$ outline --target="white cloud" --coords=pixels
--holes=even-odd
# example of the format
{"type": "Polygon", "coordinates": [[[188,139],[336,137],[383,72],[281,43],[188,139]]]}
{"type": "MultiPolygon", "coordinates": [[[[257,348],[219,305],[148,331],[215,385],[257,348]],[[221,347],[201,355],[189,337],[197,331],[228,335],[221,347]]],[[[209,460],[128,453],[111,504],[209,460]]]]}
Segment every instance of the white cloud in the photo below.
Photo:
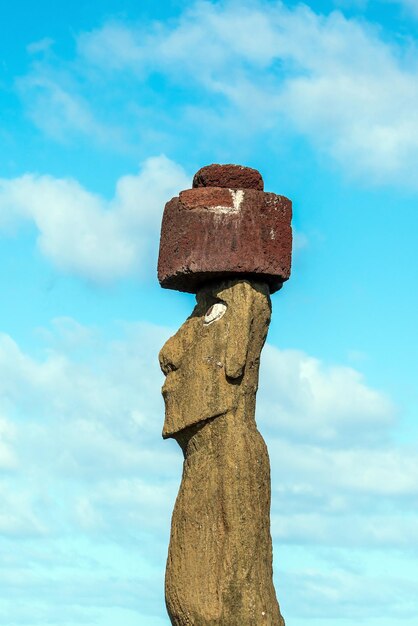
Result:
{"type": "Polygon", "coordinates": [[[0,469],[9,471],[1,483],[0,528],[5,534],[14,536],[59,535],[71,528],[80,533],[104,533],[115,541],[124,543],[124,532],[138,533],[155,532],[157,518],[165,529],[168,525],[181,469],[181,455],[170,442],[163,442],[161,435],[164,411],[160,390],[162,379],[157,357],[159,349],[167,337],[167,329],[142,324],[129,326],[123,339],[106,342],[99,334],[68,319],[58,321],[42,336],[50,343],[43,359],[35,359],[27,354],[7,335],[0,335],[0,410],[9,418],[0,420],[0,469]],[[88,352],[79,351],[83,343],[88,352]],[[13,444],[13,451],[7,446],[11,440],[13,444]],[[177,465],[178,473],[171,470],[177,465]]]}
{"type": "Polygon", "coordinates": [[[321,546],[364,549],[364,548],[409,549],[415,553],[418,548],[417,536],[418,528],[418,515],[392,514],[381,515],[347,513],[343,515],[329,515],[314,511],[284,515],[272,514],[272,535],[274,541],[283,544],[316,545],[321,546]]]}
{"type": "Polygon", "coordinates": [[[77,137],[85,136],[101,145],[111,145],[113,150],[124,149],[124,140],[119,129],[112,124],[98,121],[97,117],[93,112],[88,99],[78,92],[76,84],[64,74],[55,75],[53,71],[47,71],[42,67],[42,62],[38,62],[30,74],[16,81],[16,85],[20,95],[25,103],[29,117],[44,133],[54,139],[63,143],[67,143],[74,133],[77,137]]]}
{"type": "Polygon", "coordinates": [[[346,449],[326,449],[322,447],[290,442],[274,438],[271,442],[271,455],[283,465],[283,471],[286,482],[281,487],[296,489],[296,493],[307,496],[317,493],[328,494],[336,506],[344,509],[342,498],[354,496],[361,498],[365,495],[374,497],[397,498],[418,496],[418,461],[416,447],[398,447],[392,444],[376,449],[365,447],[346,449]],[[339,495],[342,500],[335,499],[339,495]],[[289,477],[292,482],[289,486],[289,477]]]}
{"type": "Polygon", "coordinates": [[[144,57],[141,51],[141,39],[134,31],[130,30],[122,24],[112,23],[105,24],[99,31],[94,31],[91,33],[82,33],[78,39],[78,46],[83,56],[99,65],[107,65],[108,69],[123,69],[127,66],[138,67],[144,57]],[[103,45],[109,47],[103,49],[103,45]]]}
{"type": "Polygon", "coordinates": [[[219,94],[220,104],[202,99],[201,109],[219,107],[219,124],[226,114],[224,130],[251,127],[257,132],[267,128],[281,130],[290,122],[294,130],[308,137],[315,146],[339,162],[346,172],[381,182],[392,180],[412,183],[418,162],[418,78],[416,49],[399,47],[384,40],[377,29],[363,20],[349,19],[338,11],[323,16],[302,5],[290,8],[280,3],[269,4],[260,2],[237,7],[236,3],[198,2],[185,10],[176,22],[164,25],[132,27],[123,23],[109,22],[100,29],[80,35],[78,41],[79,52],[83,61],[94,65],[107,75],[113,71],[117,80],[121,70],[130,70],[142,81],[155,72],[167,75],[174,83],[201,88],[209,94],[219,94]],[[229,102],[229,113],[221,104],[229,102]]]}
{"type": "Polygon", "coordinates": [[[398,4],[406,11],[408,15],[412,15],[413,17],[418,18],[418,4],[417,0],[385,0],[391,2],[398,4]]]}
{"type": "Polygon", "coordinates": [[[27,49],[30,54],[34,54],[43,53],[49,50],[54,44],[54,40],[48,37],[43,38],[33,42],[27,45],[27,49]]]}
{"type": "Polygon", "coordinates": [[[353,624],[359,621],[367,620],[367,624],[389,626],[396,621],[396,624],[412,624],[415,616],[411,602],[415,581],[409,579],[407,575],[398,576],[393,572],[388,573],[378,572],[350,572],[340,569],[333,561],[326,570],[317,566],[304,568],[302,572],[287,571],[281,582],[282,597],[292,606],[292,618],[303,618],[298,624],[313,624],[320,626],[328,622],[333,624],[339,622],[353,624]]]}
{"type": "MultiPolygon", "coordinates": [[[[32,485],[30,479],[24,484],[10,480],[3,479],[0,483],[0,534],[4,537],[16,538],[20,540],[29,537],[46,535],[48,529],[45,523],[45,512],[40,516],[36,510],[40,502],[39,492],[34,494],[31,490],[32,485]]],[[[38,490],[40,486],[35,486],[38,490]]]]}
{"type": "Polygon", "coordinates": [[[159,228],[164,204],[180,190],[190,186],[190,181],[181,167],[164,156],[147,158],[138,175],[125,175],[117,181],[114,199],[109,200],[88,191],[73,179],[57,179],[52,177],[29,174],[13,179],[0,179],[0,211],[3,229],[20,220],[32,221],[38,229],[38,244],[41,252],[60,269],[96,281],[105,282],[131,274],[143,275],[156,265],[159,228]]]}
{"type": "Polygon", "coordinates": [[[267,345],[263,354],[260,393],[258,409],[260,415],[265,415],[264,424],[271,434],[293,437],[303,441],[350,445],[360,441],[376,442],[387,436],[388,428],[394,422],[396,411],[389,399],[382,393],[367,386],[359,372],[352,368],[344,366],[326,366],[319,360],[300,351],[290,350],[283,350],[267,345]]]}
{"type": "Polygon", "coordinates": [[[0,416],[0,469],[11,469],[15,467],[17,463],[17,461],[12,444],[15,436],[15,429],[12,423],[4,417],[0,416]]]}
{"type": "MultiPolygon", "coordinates": [[[[93,445],[103,465],[97,468],[97,457],[91,471],[102,472],[107,468],[117,472],[116,459],[121,463],[123,471],[137,464],[143,465],[147,458],[147,450],[139,451],[137,444],[152,432],[160,434],[161,424],[156,426],[154,416],[163,412],[159,389],[162,379],[157,358],[158,352],[168,333],[162,328],[141,324],[131,326],[125,340],[117,340],[107,343],[101,338],[96,340],[92,351],[71,356],[58,339],[53,339],[44,359],[36,360],[27,354],[7,335],[0,335],[0,409],[19,419],[14,428],[2,421],[2,433],[18,438],[21,444],[28,437],[27,445],[33,444],[43,462],[57,462],[60,458],[76,456],[89,472],[90,468],[89,454],[93,452],[93,445]],[[45,422],[53,424],[55,436],[63,447],[60,453],[59,446],[50,447],[48,439],[42,440],[45,422]],[[138,412],[143,417],[138,421],[138,412]]],[[[58,323],[54,335],[61,333],[62,324],[58,323]]],[[[86,329],[85,343],[90,346],[90,337],[86,329]]],[[[67,328],[70,320],[65,320],[67,328]]]]}

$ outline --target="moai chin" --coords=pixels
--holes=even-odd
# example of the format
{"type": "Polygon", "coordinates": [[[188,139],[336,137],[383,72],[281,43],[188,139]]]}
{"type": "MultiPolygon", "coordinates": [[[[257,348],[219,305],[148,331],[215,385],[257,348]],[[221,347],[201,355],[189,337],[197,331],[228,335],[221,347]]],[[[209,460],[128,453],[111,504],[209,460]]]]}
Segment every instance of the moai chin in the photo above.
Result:
{"type": "Polygon", "coordinates": [[[267,448],[256,426],[255,411],[260,355],[267,334],[271,313],[270,294],[279,289],[290,274],[291,248],[291,203],[287,198],[263,191],[263,179],[257,170],[234,165],[211,165],[201,169],[194,177],[193,187],[167,203],[163,217],[158,268],[159,281],[163,287],[196,293],[197,303],[192,313],[175,335],[168,340],[160,352],[160,364],[166,378],[162,391],[166,407],[163,438],[176,438],[184,453],[183,475],[173,514],[165,584],[167,609],[173,626],[284,626],[272,580],[272,544],[270,532],[270,469],[267,448]]]}

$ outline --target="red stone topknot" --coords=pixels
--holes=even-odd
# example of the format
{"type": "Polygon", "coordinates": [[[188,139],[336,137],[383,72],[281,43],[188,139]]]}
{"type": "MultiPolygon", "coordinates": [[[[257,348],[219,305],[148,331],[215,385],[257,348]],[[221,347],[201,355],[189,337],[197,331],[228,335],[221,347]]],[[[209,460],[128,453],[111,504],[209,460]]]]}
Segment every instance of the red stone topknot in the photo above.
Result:
{"type": "Polygon", "coordinates": [[[166,204],[162,222],[158,268],[158,276],[161,286],[165,288],[194,293],[205,283],[235,277],[240,277],[268,284],[271,293],[277,291],[290,276],[292,242],[291,220],[292,212],[292,202],[286,197],[263,191],[263,179],[257,170],[237,165],[224,165],[214,164],[201,168],[194,177],[192,189],[180,192],[179,197],[175,197],[166,204]]]}

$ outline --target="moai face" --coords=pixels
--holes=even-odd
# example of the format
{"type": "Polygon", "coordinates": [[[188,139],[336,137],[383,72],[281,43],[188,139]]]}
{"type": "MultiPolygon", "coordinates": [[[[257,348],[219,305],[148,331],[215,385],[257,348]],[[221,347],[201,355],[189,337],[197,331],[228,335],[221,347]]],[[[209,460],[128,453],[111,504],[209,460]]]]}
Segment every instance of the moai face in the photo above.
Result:
{"type": "Polygon", "coordinates": [[[266,337],[271,312],[268,286],[263,283],[251,283],[245,280],[232,280],[201,288],[197,294],[197,304],[193,312],[176,334],[167,341],[160,353],[160,366],[167,378],[162,390],[166,408],[166,414],[163,434],[165,438],[174,436],[185,428],[236,409],[242,394],[251,393],[254,397],[257,388],[259,356],[266,337]]]}

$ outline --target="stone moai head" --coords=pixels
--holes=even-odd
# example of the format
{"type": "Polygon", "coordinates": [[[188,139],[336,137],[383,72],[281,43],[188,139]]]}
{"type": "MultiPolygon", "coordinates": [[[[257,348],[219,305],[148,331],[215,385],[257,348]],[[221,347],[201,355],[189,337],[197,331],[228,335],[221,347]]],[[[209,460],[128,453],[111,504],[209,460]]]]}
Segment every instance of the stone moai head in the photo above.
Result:
{"type": "Polygon", "coordinates": [[[279,289],[290,274],[292,234],[291,229],[291,202],[287,198],[263,191],[263,180],[256,170],[235,165],[212,165],[203,168],[194,176],[193,189],[184,191],[166,204],[162,223],[158,275],[161,287],[196,293],[197,304],[193,312],[175,335],[167,341],[160,354],[161,367],[166,377],[163,393],[166,407],[166,416],[163,437],[175,437],[186,428],[245,406],[252,413],[258,382],[259,357],[266,337],[271,313],[270,294],[279,289]]]}

